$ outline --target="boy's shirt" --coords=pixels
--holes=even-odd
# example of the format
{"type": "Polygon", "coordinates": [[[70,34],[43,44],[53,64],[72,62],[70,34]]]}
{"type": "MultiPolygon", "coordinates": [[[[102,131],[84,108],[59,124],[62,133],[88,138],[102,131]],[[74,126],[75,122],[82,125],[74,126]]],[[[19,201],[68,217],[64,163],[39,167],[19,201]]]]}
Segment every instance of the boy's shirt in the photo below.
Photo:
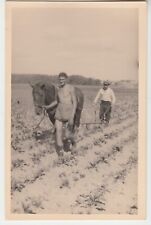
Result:
{"type": "Polygon", "coordinates": [[[98,103],[97,102],[99,98],[104,101],[108,101],[112,103],[113,104],[114,104],[116,100],[115,95],[112,89],[110,88],[109,88],[105,90],[102,88],[101,88],[97,94],[95,99],[94,102],[94,103],[98,103]]]}

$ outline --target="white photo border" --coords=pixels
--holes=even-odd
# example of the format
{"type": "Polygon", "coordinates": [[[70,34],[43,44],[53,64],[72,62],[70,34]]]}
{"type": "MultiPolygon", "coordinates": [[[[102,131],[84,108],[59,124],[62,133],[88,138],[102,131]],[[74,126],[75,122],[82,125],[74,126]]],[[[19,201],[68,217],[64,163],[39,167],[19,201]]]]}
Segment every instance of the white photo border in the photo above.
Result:
{"type": "MultiPolygon", "coordinates": [[[[5,216],[6,211],[5,204],[4,195],[5,197],[5,175],[4,177],[5,171],[4,162],[3,160],[5,156],[5,150],[6,152],[4,141],[4,133],[5,128],[4,127],[4,123],[3,123],[5,119],[4,113],[5,109],[4,105],[5,99],[5,94],[4,89],[6,88],[5,85],[5,64],[4,60],[5,50],[4,45],[5,47],[4,38],[3,39],[5,32],[4,28],[4,24],[5,20],[4,19],[5,11],[4,7],[5,3],[4,0],[0,2],[0,15],[2,19],[0,21],[0,30],[2,34],[1,35],[0,42],[2,51],[0,51],[0,61],[2,65],[0,68],[1,75],[0,76],[0,83],[3,84],[0,93],[2,97],[2,103],[0,107],[2,108],[0,112],[2,112],[2,117],[0,125],[0,133],[1,131],[0,139],[1,149],[4,151],[0,151],[1,163],[1,167],[0,174],[2,179],[2,183],[0,191],[0,199],[4,199],[0,202],[0,209],[2,209],[2,212],[0,212],[0,220],[4,225],[13,223],[14,224],[18,223],[19,224],[23,224],[27,223],[32,224],[34,223],[39,224],[49,224],[53,223],[54,224],[76,223],[79,221],[63,221],[59,220],[51,221],[52,220],[46,221],[41,220],[39,221],[32,221],[28,220],[22,221],[10,221],[12,220],[6,221],[5,216]]],[[[151,142],[149,136],[150,131],[151,120],[149,116],[151,113],[151,80],[150,75],[151,71],[151,67],[149,63],[151,59],[151,45],[149,40],[151,40],[151,2],[148,2],[149,21],[148,26],[148,79],[147,85],[148,89],[147,101],[148,111],[147,125],[148,137],[147,144],[148,148],[147,155],[147,165],[148,163],[147,172],[147,219],[145,220],[138,221],[132,220],[134,221],[110,220],[93,221],[89,220],[81,221],[84,223],[89,223],[93,222],[93,224],[98,224],[96,223],[102,222],[108,224],[108,225],[113,224],[118,224],[118,223],[122,224],[126,223],[127,224],[146,224],[148,225],[151,221],[151,213],[150,215],[151,204],[149,199],[151,199],[151,181],[150,177],[151,165],[150,161],[151,155],[149,151],[149,147],[151,147],[151,142]]]]}

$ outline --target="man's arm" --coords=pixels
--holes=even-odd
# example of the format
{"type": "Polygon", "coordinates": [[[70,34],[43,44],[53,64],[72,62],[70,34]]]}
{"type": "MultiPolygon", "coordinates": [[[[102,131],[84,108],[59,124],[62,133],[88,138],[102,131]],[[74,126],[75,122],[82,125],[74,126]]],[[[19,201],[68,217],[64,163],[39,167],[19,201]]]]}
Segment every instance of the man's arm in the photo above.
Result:
{"type": "Polygon", "coordinates": [[[49,105],[45,105],[44,107],[46,110],[52,108],[58,104],[58,101],[56,100],[54,101],[50,104],[49,105]]]}

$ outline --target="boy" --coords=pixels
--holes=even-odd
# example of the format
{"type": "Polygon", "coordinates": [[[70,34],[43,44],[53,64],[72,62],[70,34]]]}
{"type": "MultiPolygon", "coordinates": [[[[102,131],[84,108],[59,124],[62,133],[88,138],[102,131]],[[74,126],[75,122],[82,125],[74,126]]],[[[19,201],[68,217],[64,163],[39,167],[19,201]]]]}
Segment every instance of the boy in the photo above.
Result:
{"type": "Polygon", "coordinates": [[[109,86],[110,85],[109,81],[104,81],[103,84],[103,88],[100,89],[95,98],[94,103],[95,105],[98,101],[98,99],[102,100],[100,102],[100,112],[99,116],[100,116],[101,123],[109,124],[110,119],[111,115],[112,104],[116,103],[115,102],[115,95],[113,91],[109,86]]]}

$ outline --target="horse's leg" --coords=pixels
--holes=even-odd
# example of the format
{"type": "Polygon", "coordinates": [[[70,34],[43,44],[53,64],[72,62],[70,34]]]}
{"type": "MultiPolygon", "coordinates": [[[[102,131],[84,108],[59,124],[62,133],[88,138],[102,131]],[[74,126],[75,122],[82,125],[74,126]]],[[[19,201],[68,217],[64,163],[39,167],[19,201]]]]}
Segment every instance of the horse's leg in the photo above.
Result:
{"type": "Polygon", "coordinates": [[[54,134],[56,130],[55,127],[55,114],[52,114],[48,113],[49,118],[51,123],[52,123],[53,128],[52,129],[52,133],[54,134]]]}
{"type": "Polygon", "coordinates": [[[75,125],[73,135],[71,139],[72,144],[71,153],[72,155],[73,153],[73,155],[77,153],[77,139],[78,131],[78,127],[76,126],[75,125]]]}
{"type": "Polygon", "coordinates": [[[76,111],[74,119],[74,130],[78,130],[77,129],[80,125],[80,121],[82,110],[81,108],[77,108],[76,111]]]}
{"type": "Polygon", "coordinates": [[[78,129],[80,125],[80,121],[82,110],[81,108],[77,108],[76,113],[74,119],[74,128],[71,136],[71,140],[72,146],[71,153],[74,154],[77,152],[77,142],[78,130],[80,129],[78,129]]]}
{"type": "Polygon", "coordinates": [[[50,120],[53,126],[54,124],[55,126],[55,114],[52,114],[48,112],[48,115],[50,120]]]}

